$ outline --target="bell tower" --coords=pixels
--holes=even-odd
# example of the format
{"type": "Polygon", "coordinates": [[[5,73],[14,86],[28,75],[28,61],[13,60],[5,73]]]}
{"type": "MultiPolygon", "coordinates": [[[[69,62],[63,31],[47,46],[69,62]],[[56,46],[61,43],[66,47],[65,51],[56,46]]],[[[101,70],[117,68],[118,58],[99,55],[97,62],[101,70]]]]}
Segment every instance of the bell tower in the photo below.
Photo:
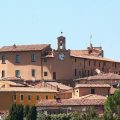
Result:
{"type": "MultiPolygon", "coordinates": [[[[57,38],[58,42],[58,50],[66,50],[66,44],[65,37],[61,35],[61,36],[57,38]]],[[[62,35],[62,32],[61,33],[62,35]]]]}

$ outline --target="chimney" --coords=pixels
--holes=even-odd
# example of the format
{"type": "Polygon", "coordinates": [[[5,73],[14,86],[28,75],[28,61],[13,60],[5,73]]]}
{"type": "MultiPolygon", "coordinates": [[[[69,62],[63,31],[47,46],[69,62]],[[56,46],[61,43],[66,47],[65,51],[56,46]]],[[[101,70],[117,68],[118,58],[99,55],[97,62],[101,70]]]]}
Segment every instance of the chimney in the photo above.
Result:
{"type": "Polygon", "coordinates": [[[16,48],[17,47],[15,43],[13,46],[13,48],[16,48]]]}
{"type": "Polygon", "coordinates": [[[57,86],[57,91],[60,91],[60,89],[57,84],[56,88],[57,86]]]}
{"type": "Polygon", "coordinates": [[[55,98],[57,103],[60,103],[61,102],[61,98],[59,96],[55,96],[57,97],[55,98]]]}

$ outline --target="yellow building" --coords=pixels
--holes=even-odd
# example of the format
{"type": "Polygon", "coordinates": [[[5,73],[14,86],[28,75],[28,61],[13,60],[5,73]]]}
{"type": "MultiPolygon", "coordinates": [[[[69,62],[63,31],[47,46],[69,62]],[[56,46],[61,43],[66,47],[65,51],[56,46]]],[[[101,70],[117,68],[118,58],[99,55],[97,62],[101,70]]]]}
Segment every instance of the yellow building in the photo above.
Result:
{"type": "Polygon", "coordinates": [[[30,105],[34,105],[39,101],[50,99],[54,99],[57,94],[57,91],[56,90],[52,90],[47,88],[40,88],[24,87],[6,87],[4,88],[0,88],[0,110],[8,110],[11,106],[11,105],[15,103],[17,104],[30,105]]]}

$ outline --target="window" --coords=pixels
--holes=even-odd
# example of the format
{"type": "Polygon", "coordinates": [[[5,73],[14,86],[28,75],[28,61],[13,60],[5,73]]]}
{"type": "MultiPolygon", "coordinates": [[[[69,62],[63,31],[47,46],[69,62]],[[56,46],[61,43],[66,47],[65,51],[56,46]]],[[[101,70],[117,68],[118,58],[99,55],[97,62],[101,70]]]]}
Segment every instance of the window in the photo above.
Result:
{"type": "Polygon", "coordinates": [[[20,77],[20,70],[16,70],[15,72],[15,76],[18,77],[20,77]]]}
{"type": "Polygon", "coordinates": [[[2,76],[0,77],[5,77],[5,72],[6,71],[2,70],[2,76]]]}
{"type": "Polygon", "coordinates": [[[16,63],[20,63],[20,55],[16,55],[16,63]]]}
{"type": "Polygon", "coordinates": [[[94,61],[94,66],[96,66],[96,61],[94,61]]]}
{"type": "Polygon", "coordinates": [[[20,100],[23,101],[24,100],[24,96],[22,95],[20,95],[20,100]]]}
{"type": "Polygon", "coordinates": [[[46,62],[47,62],[47,58],[44,58],[43,61],[46,62]]]}
{"type": "Polygon", "coordinates": [[[5,60],[6,58],[4,54],[2,57],[2,64],[5,64],[5,60]]]}
{"type": "Polygon", "coordinates": [[[90,59],[89,61],[89,67],[90,65],[90,59]]]}
{"type": "Polygon", "coordinates": [[[56,99],[56,96],[54,96],[54,99],[56,99]]]}
{"type": "Polygon", "coordinates": [[[31,54],[31,61],[34,62],[36,61],[36,54],[31,54]]]}
{"type": "Polygon", "coordinates": [[[103,66],[106,66],[106,62],[103,62],[103,66]]]}
{"type": "Polygon", "coordinates": [[[75,57],[75,63],[77,61],[75,57]]]}
{"type": "Polygon", "coordinates": [[[44,72],[44,76],[47,76],[49,74],[46,72],[44,72]]]}
{"type": "Polygon", "coordinates": [[[104,66],[102,69],[102,72],[104,72],[104,66]]]}
{"type": "Polygon", "coordinates": [[[91,70],[91,76],[93,76],[93,70],[91,70]]]}
{"type": "Polygon", "coordinates": [[[77,69],[75,69],[75,76],[77,76],[77,69]]]}
{"type": "Polygon", "coordinates": [[[88,69],[88,76],[90,76],[90,73],[88,69]]]}
{"type": "Polygon", "coordinates": [[[79,75],[81,78],[81,71],[79,71],[79,75]]]}
{"type": "Polygon", "coordinates": [[[35,77],[35,69],[32,69],[32,77],[35,77]]]}
{"type": "Polygon", "coordinates": [[[48,99],[48,96],[46,96],[46,99],[48,99]]]}
{"type": "Polygon", "coordinates": [[[40,98],[37,94],[36,99],[37,100],[41,99],[40,98]]]}
{"type": "Polygon", "coordinates": [[[101,64],[100,63],[99,61],[99,68],[101,64]]]}
{"type": "Polygon", "coordinates": [[[85,75],[85,73],[83,69],[82,71],[82,77],[86,76],[85,75]]]}
{"type": "Polygon", "coordinates": [[[28,100],[31,100],[31,95],[28,95],[28,100]]]}
{"type": "Polygon", "coordinates": [[[56,80],[56,72],[53,72],[53,79],[56,80]]]}
{"type": "Polygon", "coordinates": [[[13,101],[16,101],[16,95],[13,95],[13,101]]]}
{"type": "Polygon", "coordinates": [[[95,94],[95,89],[91,89],[91,94],[95,94]]]}

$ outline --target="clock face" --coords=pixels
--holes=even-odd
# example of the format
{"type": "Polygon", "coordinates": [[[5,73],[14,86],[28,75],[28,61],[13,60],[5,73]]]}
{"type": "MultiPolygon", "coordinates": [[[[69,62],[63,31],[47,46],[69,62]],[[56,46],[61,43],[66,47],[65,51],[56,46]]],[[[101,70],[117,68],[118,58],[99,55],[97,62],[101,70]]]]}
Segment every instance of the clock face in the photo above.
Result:
{"type": "Polygon", "coordinates": [[[62,60],[64,60],[65,57],[64,53],[60,53],[59,55],[59,59],[62,60]]]}

